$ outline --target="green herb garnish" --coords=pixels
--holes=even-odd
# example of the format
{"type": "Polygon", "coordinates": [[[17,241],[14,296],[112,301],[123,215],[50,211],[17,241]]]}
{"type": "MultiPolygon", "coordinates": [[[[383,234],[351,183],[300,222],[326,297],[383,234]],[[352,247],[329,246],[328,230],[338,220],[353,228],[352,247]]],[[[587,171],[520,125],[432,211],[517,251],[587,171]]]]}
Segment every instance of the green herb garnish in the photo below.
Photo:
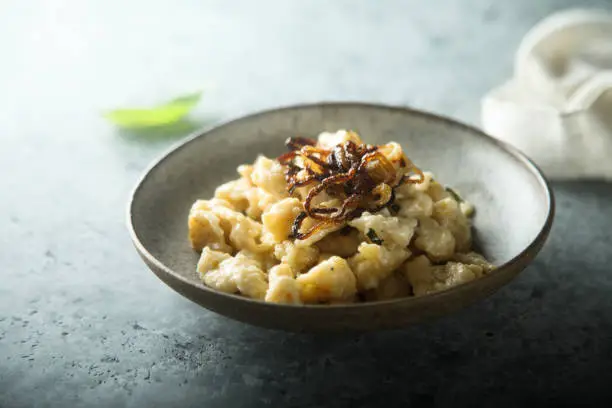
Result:
{"type": "Polygon", "coordinates": [[[370,228],[367,232],[366,234],[368,238],[369,238],[371,242],[378,245],[382,245],[384,241],[378,237],[378,236],[374,230],[370,228]]]}
{"type": "Polygon", "coordinates": [[[449,187],[446,187],[445,190],[449,193],[450,193],[454,200],[460,203],[464,202],[464,201],[461,197],[456,191],[449,187]]]}
{"type": "Polygon", "coordinates": [[[118,126],[128,128],[144,128],[171,124],[177,122],[185,116],[196,106],[199,101],[201,96],[201,92],[197,92],[179,97],[171,100],[163,104],[149,108],[137,108],[117,109],[103,114],[107,119],[118,126]]]}

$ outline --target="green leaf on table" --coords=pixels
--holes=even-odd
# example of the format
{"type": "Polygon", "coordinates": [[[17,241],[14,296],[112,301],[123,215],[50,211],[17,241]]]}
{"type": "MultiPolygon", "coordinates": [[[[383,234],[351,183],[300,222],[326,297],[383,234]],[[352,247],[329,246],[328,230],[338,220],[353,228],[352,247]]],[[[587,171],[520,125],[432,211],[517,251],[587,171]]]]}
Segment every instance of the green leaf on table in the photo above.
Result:
{"type": "Polygon", "coordinates": [[[179,97],[160,105],[149,108],[137,108],[117,109],[103,114],[107,119],[118,126],[128,128],[139,128],[159,126],[171,124],[180,120],[190,112],[197,104],[201,97],[201,92],[197,92],[179,97]]]}

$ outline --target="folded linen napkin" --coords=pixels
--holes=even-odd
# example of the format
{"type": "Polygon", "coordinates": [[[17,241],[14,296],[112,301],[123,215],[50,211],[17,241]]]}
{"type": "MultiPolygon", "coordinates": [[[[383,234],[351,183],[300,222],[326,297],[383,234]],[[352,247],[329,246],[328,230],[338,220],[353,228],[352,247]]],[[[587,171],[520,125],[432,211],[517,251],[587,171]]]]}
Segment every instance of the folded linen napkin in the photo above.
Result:
{"type": "Polygon", "coordinates": [[[556,13],[541,21],[527,33],[516,52],[513,78],[486,94],[482,100],[481,121],[486,132],[520,149],[536,162],[550,179],[602,178],[612,180],[612,13],[604,10],[571,9],[556,13]]]}

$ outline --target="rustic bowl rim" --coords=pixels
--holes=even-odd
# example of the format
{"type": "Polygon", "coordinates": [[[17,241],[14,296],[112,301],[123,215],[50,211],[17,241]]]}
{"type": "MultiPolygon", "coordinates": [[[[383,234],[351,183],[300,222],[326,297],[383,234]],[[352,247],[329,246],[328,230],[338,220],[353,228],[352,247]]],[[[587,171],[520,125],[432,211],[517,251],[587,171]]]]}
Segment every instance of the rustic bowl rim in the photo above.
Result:
{"type": "Polygon", "coordinates": [[[555,215],[555,198],[549,182],[539,167],[521,151],[507,143],[491,136],[474,126],[440,114],[405,106],[354,101],[323,101],[318,102],[287,105],[259,110],[200,128],[190,134],[184,139],[172,145],[143,171],[131,193],[127,205],[127,226],[131,240],[137,251],[156,275],[167,284],[161,277],[160,273],[180,284],[187,285],[196,290],[207,292],[214,296],[220,296],[242,302],[251,303],[255,306],[264,306],[273,308],[323,310],[336,309],[355,309],[379,307],[404,303],[426,303],[445,300],[444,298],[458,295],[474,286],[482,285],[485,280],[492,279],[494,275],[512,271],[521,271],[530,264],[549,236],[555,215]],[[318,107],[379,109],[409,114],[444,123],[452,127],[457,127],[472,133],[487,142],[495,145],[518,160],[536,179],[545,197],[547,208],[546,220],[535,238],[513,258],[497,267],[490,273],[480,278],[445,290],[417,297],[413,296],[386,300],[345,304],[317,305],[306,304],[298,305],[267,302],[238,295],[225,293],[197,284],[169,268],[149,252],[139,238],[133,223],[133,207],[142,186],[149,174],[167,159],[200,138],[214,130],[269,114],[300,109],[310,109],[318,107]]]}

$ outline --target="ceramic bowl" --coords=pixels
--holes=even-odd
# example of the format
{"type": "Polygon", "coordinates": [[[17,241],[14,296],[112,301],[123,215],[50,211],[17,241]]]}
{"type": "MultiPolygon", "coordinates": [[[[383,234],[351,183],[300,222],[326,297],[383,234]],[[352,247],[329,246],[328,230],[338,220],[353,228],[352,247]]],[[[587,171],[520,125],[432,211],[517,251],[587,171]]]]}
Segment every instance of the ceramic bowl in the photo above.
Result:
{"type": "Polygon", "coordinates": [[[398,327],[452,313],[488,296],[510,281],[532,261],[547,239],[554,215],[554,198],[547,182],[536,166],[520,152],[474,128],[443,117],[407,108],[356,103],[322,103],[275,109],[240,118],[194,135],[173,149],[150,167],[135,188],[129,204],[128,227],[137,251],[152,271],[164,282],[183,296],[216,313],[253,325],[295,331],[318,331],[373,330],[398,327]],[[199,255],[191,249],[188,239],[187,218],[189,208],[196,199],[212,197],[215,187],[238,176],[236,172],[237,165],[253,162],[260,152],[272,158],[285,151],[283,143],[288,136],[298,135],[314,137],[322,131],[334,131],[339,129],[351,129],[358,132],[366,142],[378,144],[393,141],[400,143],[409,157],[421,168],[432,171],[438,180],[459,190],[465,198],[476,206],[474,221],[475,246],[499,268],[483,278],[435,294],[378,302],[328,306],[322,305],[300,306],[273,304],[215,291],[202,285],[195,268],[199,255]]]}

